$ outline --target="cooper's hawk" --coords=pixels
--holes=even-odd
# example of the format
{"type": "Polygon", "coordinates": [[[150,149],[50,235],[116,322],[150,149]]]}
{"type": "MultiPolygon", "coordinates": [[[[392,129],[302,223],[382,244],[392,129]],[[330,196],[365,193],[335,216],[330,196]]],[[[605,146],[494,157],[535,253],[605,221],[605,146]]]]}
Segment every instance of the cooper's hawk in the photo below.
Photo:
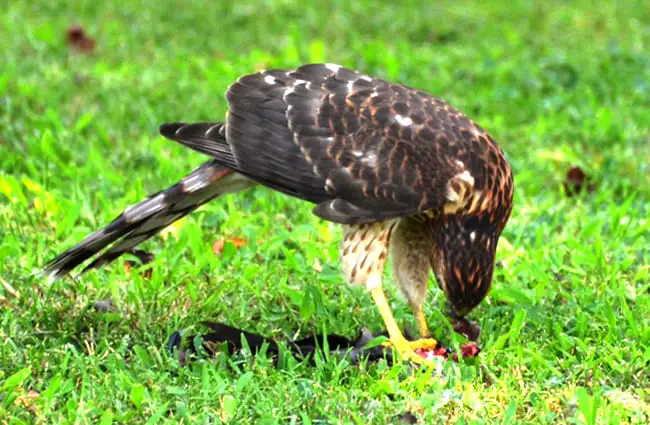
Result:
{"type": "Polygon", "coordinates": [[[108,263],[207,202],[225,193],[239,191],[258,184],[316,204],[313,212],[319,217],[343,225],[343,239],[340,258],[344,276],[349,283],[365,285],[372,295],[387,328],[391,342],[403,358],[423,362],[413,348],[436,344],[429,336],[423,309],[430,267],[457,316],[463,317],[483,299],[491,285],[497,242],[512,210],[513,180],[510,167],[500,147],[485,131],[447,103],[418,90],[395,84],[332,64],[309,64],[293,70],[268,70],[243,76],[227,89],[228,113],[225,122],[162,124],[160,134],[213,158],[178,183],[128,208],[107,227],[94,233],[47,264],[44,271],[53,278],[63,276],[87,259],[94,259],[83,271],[108,263]],[[392,256],[393,274],[416,315],[423,340],[409,342],[400,332],[382,289],[382,274],[389,250],[392,256]]]}

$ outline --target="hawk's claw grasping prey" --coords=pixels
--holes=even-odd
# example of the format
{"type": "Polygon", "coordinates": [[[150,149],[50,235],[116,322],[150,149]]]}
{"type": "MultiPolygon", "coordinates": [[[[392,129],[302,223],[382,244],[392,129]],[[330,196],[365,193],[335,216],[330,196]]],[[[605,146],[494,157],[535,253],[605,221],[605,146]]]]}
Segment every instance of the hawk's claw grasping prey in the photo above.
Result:
{"type": "Polygon", "coordinates": [[[417,350],[434,351],[439,347],[439,342],[432,338],[422,338],[414,341],[404,340],[397,343],[392,339],[383,345],[387,347],[393,347],[399,354],[405,360],[422,365],[428,365],[432,363],[417,353],[417,350]]]}
{"type": "Polygon", "coordinates": [[[239,191],[259,184],[315,204],[314,213],[323,219],[342,224],[344,236],[341,251],[342,272],[349,283],[366,285],[379,309],[393,345],[407,360],[418,356],[399,329],[382,290],[382,272],[390,249],[394,278],[415,312],[422,337],[429,334],[422,308],[427,290],[428,273],[431,268],[457,317],[463,317],[484,298],[491,284],[497,243],[512,209],[513,185],[512,171],[500,147],[486,132],[453,107],[421,91],[394,84],[332,64],[309,64],[293,70],[269,70],[243,76],[227,89],[228,114],[224,122],[161,125],[160,134],[212,157],[180,182],[127,209],[105,228],[97,231],[47,264],[44,271],[55,280],[87,260],[93,260],[84,270],[106,264],[205,203],[225,193],[239,191]]]}

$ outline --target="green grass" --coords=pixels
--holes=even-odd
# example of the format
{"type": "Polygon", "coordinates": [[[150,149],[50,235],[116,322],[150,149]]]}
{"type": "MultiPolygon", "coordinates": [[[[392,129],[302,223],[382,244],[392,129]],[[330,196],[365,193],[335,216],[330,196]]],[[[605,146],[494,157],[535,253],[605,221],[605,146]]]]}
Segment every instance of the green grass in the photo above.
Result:
{"type": "MultiPolygon", "coordinates": [[[[427,6],[373,1],[336,2],[330,7],[275,0],[229,6],[229,2],[149,1],[127,2],[31,2],[20,0],[7,3],[0,13],[0,332],[0,424],[55,423],[396,423],[396,415],[412,412],[423,423],[475,424],[646,423],[650,422],[650,166],[650,11],[645,2],[543,2],[426,2],[427,6]],[[200,163],[203,157],[157,136],[158,124],[168,121],[221,120],[225,111],[224,90],[237,76],[260,67],[289,67],[312,61],[336,62],[428,91],[452,103],[491,132],[507,152],[516,175],[515,208],[503,236],[513,247],[500,244],[494,289],[471,317],[481,322],[483,353],[474,362],[441,364],[439,376],[380,363],[360,367],[325,358],[315,366],[293,360],[275,369],[268,358],[202,358],[183,368],[164,351],[167,337],[178,328],[194,328],[202,320],[216,320],[274,337],[291,338],[324,331],[353,336],[363,324],[377,330],[383,326],[366,290],[343,285],[336,265],[340,230],[310,215],[311,206],[260,188],[211,203],[178,225],[166,238],[158,237],[144,245],[156,255],[151,280],[125,274],[121,261],[96,272],[51,284],[29,276],[47,260],[114,218],[124,207],[176,181],[200,163]],[[596,182],[595,192],[567,199],[561,188],[565,173],[571,165],[580,165],[596,182]],[[95,55],[73,53],[65,44],[66,27],[80,22],[97,41],[95,55]],[[249,239],[249,245],[218,258],[210,250],[216,239],[235,236],[249,239]],[[93,303],[112,298],[117,312],[97,313],[93,303]]],[[[454,343],[443,313],[445,297],[432,288],[426,312],[438,338],[454,343]]],[[[403,326],[415,326],[406,304],[388,281],[395,311],[403,326]]]]}

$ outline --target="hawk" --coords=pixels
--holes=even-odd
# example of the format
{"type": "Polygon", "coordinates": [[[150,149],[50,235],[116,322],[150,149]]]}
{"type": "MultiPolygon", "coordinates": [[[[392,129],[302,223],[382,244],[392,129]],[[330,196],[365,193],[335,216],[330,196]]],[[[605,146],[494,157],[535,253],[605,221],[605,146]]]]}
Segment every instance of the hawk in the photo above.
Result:
{"type": "Polygon", "coordinates": [[[170,123],[161,125],[159,133],[211,158],[179,182],[124,210],[115,220],[47,263],[44,272],[55,280],[87,260],[92,260],[83,271],[107,264],[198,207],[222,195],[260,185],[315,204],[314,215],[342,225],[343,237],[340,253],[341,268],[347,283],[364,285],[371,294],[388,331],[390,342],[403,359],[424,363],[414,350],[434,345],[423,312],[429,269],[449,301],[454,317],[462,318],[486,296],[492,281],[497,243],[512,211],[514,185],[512,171],[503,151],[489,134],[454,107],[422,91],[369,76],[335,64],[307,64],[294,69],[265,70],[240,77],[226,92],[228,111],[224,122],[170,123]],[[383,269],[390,252],[394,280],[408,301],[417,319],[421,340],[407,341],[398,326],[382,289],[383,269]]]}

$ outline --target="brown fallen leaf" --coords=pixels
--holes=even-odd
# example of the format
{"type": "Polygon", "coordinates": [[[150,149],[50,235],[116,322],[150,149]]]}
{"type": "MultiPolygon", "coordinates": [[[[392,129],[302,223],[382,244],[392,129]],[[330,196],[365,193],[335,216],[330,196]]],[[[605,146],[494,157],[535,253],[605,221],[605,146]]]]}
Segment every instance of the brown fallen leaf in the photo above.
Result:
{"type": "Polygon", "coordinates": [[[569,197],[576,195],[581,192],[586,184],[586,189],[588,193],[594,192],[595,186],[593,183],[589,183],[589,178],[580,167],[575,166],[570,168],[568,172],[564,181],[564,187],[566,195],[569,197]]]}
{"type": "Polygon", "coordinates": [[[24,394],[24,392],[17,397],[14,402],[17,405],[30,411],[36,415],[40,415],[40,412],[38,410],[38,406],[35,405],[35,403],[40,396],[40,393],[34,390],[30,390],[24,394]]]}
{"type": "Polygon", "coordinates": [[[219,239],[213,244],[212,249],[214,253],[219,256],[223,253],[223,251],[226,242],[232,242],[237,249],[239,249],[247,245],[249,243],[246,239],[238,237],[231,237],[233,238],[219,239]]]}
{"type": "Polygon", "coordinates": [[[66,40],[68,45],[72,48],[87,54],[90,54],[94,52],[96,45],[96,41],[88,36],[85,30],[82,26],[78,25],[73,25],[68,28],[66,32],[66,40]]]}
{"type": "MultiPolygon", "coordinates": [[[[146,265],[154,260],[154,255],[148,252],[141,250],[133,250],[129,252],[129,253],[137,257],[141,264],[142,265],[146,265]]],[[[139,265],[135,261],[131,260],[124,261],[124,269],[126,274],[130,276],[131,269],[139,265]]],[[[151,278],[152,274],[152,269],[148,268],[141,273],[142,276],[147,279],[151,278]]]]}
{"type": "Polygon", "coordinates": [[[14,304],[11,303],[8,299],[1,295],[0,296],[0,305],[1,305],[7,308],[17,311],[17,309],[14,304]]]}

